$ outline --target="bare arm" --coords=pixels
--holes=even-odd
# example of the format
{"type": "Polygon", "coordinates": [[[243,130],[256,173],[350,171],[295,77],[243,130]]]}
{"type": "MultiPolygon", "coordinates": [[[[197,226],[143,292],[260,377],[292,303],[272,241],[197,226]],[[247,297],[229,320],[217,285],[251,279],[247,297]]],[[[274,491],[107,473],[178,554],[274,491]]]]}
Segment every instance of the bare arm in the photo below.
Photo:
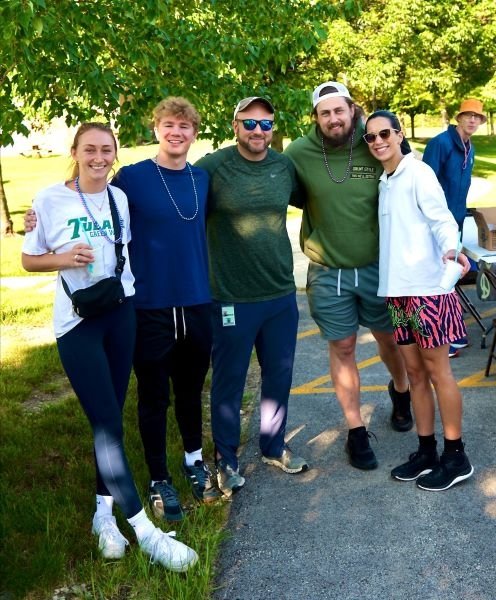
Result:
{"type": "Polygon", "coordinates": [[[70,268],[84,268],[90,263],[94,261],[93,253],[90,245],[82,243],[76,243],[70,251],[58,254],[52,253],[47,253],[40,255],[31,255],[22,253],[22,265],[25,270],[29,272],[48,272],[57,271],[70,268]]]}

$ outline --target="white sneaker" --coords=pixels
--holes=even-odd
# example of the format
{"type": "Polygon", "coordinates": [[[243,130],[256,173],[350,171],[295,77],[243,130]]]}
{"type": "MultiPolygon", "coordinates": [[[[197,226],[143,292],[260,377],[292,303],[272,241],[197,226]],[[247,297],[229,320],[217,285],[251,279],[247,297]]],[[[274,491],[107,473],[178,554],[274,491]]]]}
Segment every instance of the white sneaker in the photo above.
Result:
{"type": "Polygon", "coordinates": [[[106,515],[98,517],[95,513],[93,520],[92,533],[99,536],[99,548],[103,557],[107,559],[118,559],[124,557],[126,546],[130,544],[127,539],[123,536],[117,526],[115,517],[111,515],[106,515]]]}
{"type": "Polygon", "coordinates": [[[171,532],[167,533],[156,527],[151,535],[140,542],[140,546],[143,551],[150,556],[151,563],[158,563],[167,568],[173,571],[181,572],[185,571],[196,563],[198,559],[198,555],[195,551],[184,544],[174,539],[175,532],[171,532]]]}

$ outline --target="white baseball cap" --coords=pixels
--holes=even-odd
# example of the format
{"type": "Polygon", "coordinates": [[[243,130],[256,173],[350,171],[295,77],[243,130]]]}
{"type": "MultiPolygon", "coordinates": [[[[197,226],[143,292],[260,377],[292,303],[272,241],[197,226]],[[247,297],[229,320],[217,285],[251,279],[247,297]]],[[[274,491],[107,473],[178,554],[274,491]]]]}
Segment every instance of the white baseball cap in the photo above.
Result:
{"type": "Polygon", "coordinates": [[[343,97],[347,98],[351,100],[350,94],[347,88],[342,83],[330,81],[320,85],[314,90],[313,95],[313,107],[315,108],[318,104],[320,102],[328,98],[337,97],[343,97]],[[326,88],[331,88],[327,91],[326,88]]]}

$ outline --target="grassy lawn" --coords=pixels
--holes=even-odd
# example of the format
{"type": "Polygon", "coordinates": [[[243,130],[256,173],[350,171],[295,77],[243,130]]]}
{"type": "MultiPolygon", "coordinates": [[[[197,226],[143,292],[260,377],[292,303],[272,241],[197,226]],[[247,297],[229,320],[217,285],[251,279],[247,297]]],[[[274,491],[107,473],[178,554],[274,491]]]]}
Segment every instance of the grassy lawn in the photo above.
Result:
{"type": "MultiPolygon", "coordinates": [[[[0,419],[2,426],[2,443],[0,449],[0,497],[2,520],[2,542],[0,546],[0,599],[51,600],[57,590],[68,588],[71,592],[61,593],[57,600],[129,599],[202,600],[211,597],[216,560],[230,503],[222,501],[209,506],[196,504],[180,469],[183,454],[173,410],[169,410],[168,439],[169,467],[187,513],[186,519],[175,527],[179,539],[196,549],[200,558],[199,564],[186,574],[172,573],[159,566],[150,565],[135,543],[129,526],[117,508],[115,512],[121,529],[131,542],[131,548],[122,561],[105,561],[99,556],[95,539],[91,534],[91,521],[94,509],[94,472],[91,430],[62,370],[52,333],[51,316],[54,286],[51,275],[27,287],[1,287],[1,341],[0,419]]],[[[145,503],[148,480],[136,418],[136,383],[132,377],[124,415],[127,454],[138,489],[145,503]]],[[[204,453],[210,463],[213,455],[209,423],[209,380],[204,395],[204,453]]],[[[244,424],[248,422],[258,377],[254,368],[245,392],[244,407],[244,424]]],[[[173,528],[162,522],[165,531],[173,528]]]]}
{"type": "MultiPolygon", "coordinates": [[[[202,600],[212,597],[215,564],[230,504],[223,501],[208,506],[196,504],[180,469],[183,453],[173,411],[169,410],[168,441],[169,467],[187,513],[186,519],[175,527],[179,539],[194,548],[200,556],[199,564],[186,574],[173,573],[159,566],[151,565],[134,542],[129,526],[117,509],[115,513],[122,531],[131,540],[131,548],[122,561],[105,561],[99,555],[95,539],[91,534],[91,521],[94,510],[94,472],[91,430],[62,370],[52,332],[53,273],[31,279],[20,267],[24,212],[37,190],[68,175],[69,159],[56,156],[47,158],[4,157],[2,163],[9,205],[18,235],[1,240],[1,276],[25,275],[14,286],[1,284],[1,345],[0,416],[2,427],[0,454],[0,494],[2,542],[0,546],[0,599],[42,600],[56,598],[60,600],[127,599],[202,600]]],[[[136,384],[133,375],[125,409],[126,450],[138,489],[145,504],[148,479],[136,418],[136,384]]],[[[204,455],[211,464],[213,453],[210,430],[209,380],[204,391],[204,455]]],[[[120,164],[128,164],[156,154],[156,147],[148,147],[120,150],[120,164]]],[[[248,422],[258,376],[254,367],[246,388],[244,402],[244,423],[248,422]]],[[[212,148],[205,142],[197,142],[192,161],[212,148]]],[[[163,521],[163,530],[173,529],[163,521]]]]}
{"type": "MultiPolygon", "coordinates": [[[[483,178],[492,184],[487,193],[468,203],[470,208],[496,206],[496,136],[474,135],[472,139],[475,150],[475,160],[473,172],[473,176],[483,178]]],[[[414,142],[410,141],[411,145],[417,150],[422,153],[429,138],[417,138],[414,142]]]]}
{"type": "MultiPolygon", "coordinates": [[[[175,574],[148,563],[134,542],[123,561],[104,561],[99,557],[95,541],[90,532],[94,498],[94,470],[90,428],[64,375],[53,338],[51,323],[54,274],[30,280],[20,265],[24,213],[38,189],[69,176],[67,157],[54,156],[48,158],[2,157],[2,165],[7,197],[17,236],[1,239],[1,273],[3,277],[23,275],[18,287],[1,285],[1,342],[0,419],[2,426],[2,443],[0,447],[0,494],[2,542],[0,546],[0,600],[43,600],[50,598],[73,600],[147,600],[158,598],[165,600],[206,600],[211,596],[217,556],[229,505],[223,502],[212,506],[195,505],[181,472],[182,450],[175,420],[170,414],[168,449],[172,474],[188,512],[187,518],[176,527],[179,539],[196,549],[200,557],[198,566],[187,574],[175,574]]],[[[132,377],[125,412],[126,449],[138,488],[146,502],[147,475],[136,419],[136,384],[132,377]]],[[[474,174],[493,183],[492,189],[476,205],[496,206],[496,137],[475,136],[476,158],[474,174]]],[[[125,165],[156,155],[156,145],[119,150],[120,165],[125,165]]],[[[209,425],[209,385],[205,389],[205,456],[212,459],[209,425]]],[[[257,377],[256,370],[247,387],[244,407],[248,421],[257,377]]],[[[192,162],[212,149],[207,141],[199,141],[193,147],[189,158],[192,162]]],[[[427,140],[419,138],[412,145],[421,152],[427,140]]],[[[123,532],[130,535],[127,522],[117,513],[123,532]]],[[[299,218],[301,211],[290,209],[289,216],[299,218]]]]}

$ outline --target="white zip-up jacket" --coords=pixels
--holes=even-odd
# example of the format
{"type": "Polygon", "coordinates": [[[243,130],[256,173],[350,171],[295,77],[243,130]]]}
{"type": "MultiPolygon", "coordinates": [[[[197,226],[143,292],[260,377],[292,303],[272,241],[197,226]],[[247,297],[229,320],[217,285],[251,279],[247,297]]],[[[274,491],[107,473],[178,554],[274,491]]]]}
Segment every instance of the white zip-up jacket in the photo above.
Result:
{"type": "Polygon", "coordinates": [[[378,211],[380,235],[379,276],[378,296],[396,297],[441,295],[449,292],[439,286],[445,268],[441,257],[450,249],[456,250],[459,240],[458,226],[447,205],[444,193],[433,171],[428,165],[416,159],[413,153],[404,156],[394,173],[388,177],[385,172],[381,175],[379,185],[379,207],[378,211]]]}

